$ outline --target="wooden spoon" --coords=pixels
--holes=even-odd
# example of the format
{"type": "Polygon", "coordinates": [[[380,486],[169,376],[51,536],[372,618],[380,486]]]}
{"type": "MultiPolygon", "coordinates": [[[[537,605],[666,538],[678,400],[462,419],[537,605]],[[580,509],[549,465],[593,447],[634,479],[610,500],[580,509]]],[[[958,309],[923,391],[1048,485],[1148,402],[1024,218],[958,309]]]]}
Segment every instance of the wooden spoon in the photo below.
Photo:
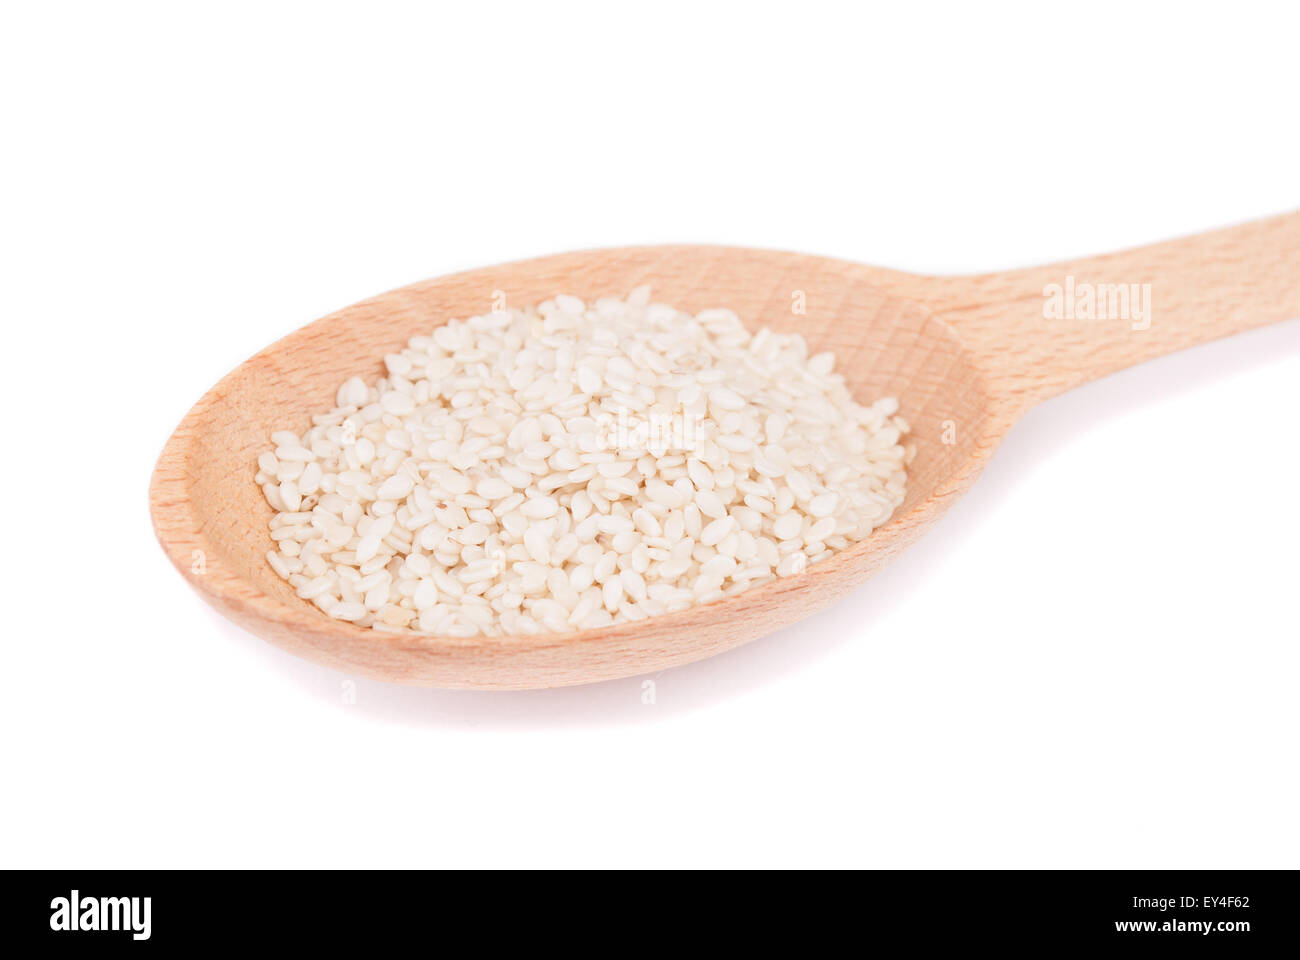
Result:
{"type": "Polygon", "coordinates": [[[174,564],[207,601],[236,623],[291,652],[344,671],[409,684],[472,688],[532,688],[584,683],[656,671],[717,654],[806,617],[860,583],[922,534],[975,479],[1009,428],[1031,406],[1065,390],[1150,358],[1300,314],[1300,212],[1109,256],[974,277],[923,277],[816,256],[712,246],[653,246],[571,253],[474,270],[407,286],[330,314],[270,346],[225,377],[195,405],[166,444],[152,477],[151,508],[156,535],[174,564]],[[709,604],[643,621],[563,634],[459,638],[381,633],[330,618],[302,599],[267,564],[270,510],[252,477],[274,429],[305,430],[311,414],[330,409],[339,383],[356,374],[373,381],[382,376],[382,356],[450,318],[485,313],[503,293],[512,305],[529,305],[565,291],[585,299],[622,294],[643,283],[651,283],[655,299],[692,312],[721,305],[735,310],[749,327],[802,333],[813,352],[831,350],[859,402],[896,395],[918,450],[909,471],[906,500],[889,522],[866,539],[799,574],[709,604]]]}

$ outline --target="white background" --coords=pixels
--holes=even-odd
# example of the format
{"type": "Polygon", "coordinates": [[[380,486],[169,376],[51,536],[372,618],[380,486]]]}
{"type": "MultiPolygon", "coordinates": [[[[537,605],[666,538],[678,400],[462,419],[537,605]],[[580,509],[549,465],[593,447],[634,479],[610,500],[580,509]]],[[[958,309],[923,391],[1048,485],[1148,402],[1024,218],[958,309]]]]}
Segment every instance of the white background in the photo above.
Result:
{"type": "Polygon", "coordinates": [[[0,699],[0,866],[840,865],[894,867],[1300,867],[1297,752],[1300,320],[1158,360],[1044,404],[1016,426],[976,487],[909,553],[832,610],[741,650],[658,676],[656,704],[643,705],[639,678],[580,689],[504,694],[405,689],[362,680],[347,705],[341,675],[289,656],[223,621],[183,584],[152,538],[145,494],[154,459],[177,421],[211,383],[262,346],[318,316],[386,288],[477,265],[592,246],[681,241],[787,248],[926,273],[986,271],[1108,251],[1300,207],[1296,27],[1283,8],[1032,4],[1021,7],[800,4],[391,5],[387,4],[29,5],[0,14],[4,444],[4,692],[0,699]]]}

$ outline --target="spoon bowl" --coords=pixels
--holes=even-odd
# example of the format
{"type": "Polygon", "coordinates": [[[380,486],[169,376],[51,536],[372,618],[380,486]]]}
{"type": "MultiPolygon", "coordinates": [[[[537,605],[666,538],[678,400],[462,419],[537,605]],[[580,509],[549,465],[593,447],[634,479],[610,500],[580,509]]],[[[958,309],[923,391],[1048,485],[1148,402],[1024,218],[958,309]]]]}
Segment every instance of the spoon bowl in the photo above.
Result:
{"type": "Polygon", "coordinates": [[[290,652],[347,672],[395,682],[444,687],[510,689],[578,684],[657,671],[722,652],[794,622],[834,601],[919,537],[975,479],[1007,430],[1028,407],[1055,393],[1150,357],[1300,313],[1300,215],[1294,214],[1107,257],[978,277],[921,277],[834,259],[762,250],[701,246],[656,246],[569,253],[446,276],[385,293],[317,320],[260,352],[220,381],[192,409],[169,439],[154,471],[150,495],[155,533],[173,563],[203,597],[231,620],[290,652]],[[886,525],[806,571],[711,603],[647,620],[561,634],[455,637],[380,632],[333,619],[302,599],[268,565],[270,509],[252,476],[273,430],[305,428],[312,414],[331,408],[339,384],[354,375],[372,382],[383,376],[382,357],[450,319],[484,313],[502,298],[521,307],[566,292],[587,300],[624,293],[648,283],[655,299],[689,312],[725,305],[749,327],[802,334],[812,353],[831,350],[854,398],[865,405],[885,396],[897,397],[917,451],[908,471],[906,499],[886,525]],[[1125,316],[1092,319],[1053,317],[1052,287],[1137,286],[1125,316]],[[1150,290],[1143,318],[1140,301],[1143,284],[1150,290]]]}

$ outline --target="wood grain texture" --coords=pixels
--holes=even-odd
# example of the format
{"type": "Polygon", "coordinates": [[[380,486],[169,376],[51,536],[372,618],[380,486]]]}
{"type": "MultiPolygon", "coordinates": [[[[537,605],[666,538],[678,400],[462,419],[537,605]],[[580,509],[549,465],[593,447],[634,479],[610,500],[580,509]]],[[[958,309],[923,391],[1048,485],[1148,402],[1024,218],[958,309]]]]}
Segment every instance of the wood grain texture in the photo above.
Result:
{"type": "Polygon", "coordinates": [[[1150,357],[1300,314],[1300,213],[1282,217],[1105,257],[977,277],[922,277],[819,257],[760,250],[698,246],[660,246],[578,252],[501,265],[425,281],[355,304],[308,325],[262,351],[223,379],[194,406],[167,443],[153,474],[150,495],[155,533],[174,565],[208,602],[239,625],[293,653],[344,671],[401,683],[464,688],[532,688],[584,683],[655,671],[719,653],[803,618],[855,587],[921,535],[975,479],[1011,424],[1035,402],[1150,357]],[[384,354],[440,324],[490,310],[496,290],[519,307],[565,292],[587,299],[623,294],[641,283],[652,284],[655,299],[691,311],[718,306],[732,307],[749,326],[803,334],[813,351],[832,350],[858,401],[897,396],[917,446],[905,502],[886,526],[808,571],[717,602],[640,622],[565,634],[458,638],[381,633],[329,618],[294,593],[266,564],[271,512],[252,476],[274,429],[305,430],[311,414],[331,407],[338,385],[349,376],[379,379],[384,354]],[[1149,328],[1137,331],[1125,320],[1045,319],[1043,287],[1069,277],[1088,284],[1151,283],[1152,316],[1149,328]],[[803,295],[807,313],[792,311],[796,291],[803,295]]]}

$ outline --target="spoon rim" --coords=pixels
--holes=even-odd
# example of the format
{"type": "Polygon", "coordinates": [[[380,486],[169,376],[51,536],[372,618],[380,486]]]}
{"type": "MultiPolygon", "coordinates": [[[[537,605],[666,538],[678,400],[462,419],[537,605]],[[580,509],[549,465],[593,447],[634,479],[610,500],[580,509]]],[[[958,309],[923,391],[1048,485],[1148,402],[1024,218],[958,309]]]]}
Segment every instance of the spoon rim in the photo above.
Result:
{"type": "MultiPolygon", "coordinates": [[[[419,653],[481,649],[503,654],[522,654],[590,643],[614,647],[646,630],[648,623],[660,631],[695,630],[701,611],[721,619],[744,607],[769,602],[778,606],[829,573],[864,563],[873,554],[890,557],[914,541],[980,473],[1015,417],[1011,407],[990,390],[986,375],[955,328],[924,304],[928,320],[941,326],[969,359],[975,385],[983,398],[977,433],[966,456],[924,496],[907,509],[897,509],[883,525],[824,560],[810,564],[802,572],[687,608],[642,619],[562,632],[457,636],[401,630],[378,630],[333,618],[305,599],[289,605],[264,591],[256,582],[231,570],[203,531],[208,521],[197,513],[190,493],[194,482],[189,470],[204,416],[233,393],[234,381],[247,366],[270,363],[284,346],[319,325],[329,323],[357,303],[304,324],[260,350],[227,373],[193,405],[167,439],[150,480],[150,512],[155,535],[173,565],[198,593],[251,632],[248,621],[284,624],[311,634],[314,640],[350,645],[380,645],[394,652],[419,653]],[[194,551],[202,551],[206,566],[201,574],[193,570],[194,551]]],[[[478,274],[594,255],[638,256],[657,251],[690,251],[694,253],[776,255],[831,262],[864,271],[868,282],[887,290],[877,279],[890,276],[925,279],[835,258],[763,248],[699,244],[668,244],[584,249],[485,266],[417,281],[357,302],[364,303],[402,297],[432,283],[467,280],[478,274]]],[[[809,614],[840,596],[842,590],[809,610],[809,614]]],[[[433,323],[435,328],[451,319],[450,314],[433,323]]]]}

